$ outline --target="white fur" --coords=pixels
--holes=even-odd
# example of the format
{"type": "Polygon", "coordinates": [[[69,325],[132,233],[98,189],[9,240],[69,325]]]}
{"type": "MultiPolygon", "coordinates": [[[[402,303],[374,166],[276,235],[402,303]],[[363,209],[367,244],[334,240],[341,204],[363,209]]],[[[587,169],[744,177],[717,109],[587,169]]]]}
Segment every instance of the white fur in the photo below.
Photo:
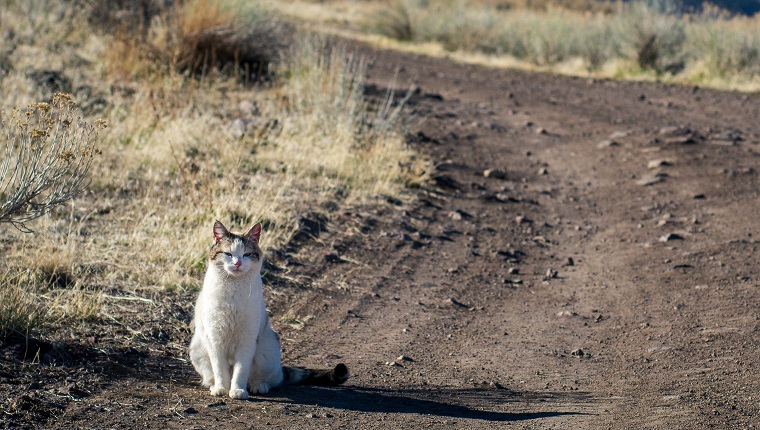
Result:
{"type": "Polygon", "coordinates": [[[264,304],[262,283],[260,274],[262,259],[254,260],[244,255],[244,244],[238,240],[229,251],[231,255],[219,254],[216,260],[210,262],[196,305],[194,322],[195,330],[189,350],[192,363],[202,378],[202,386],[209,387],[212,395],[218,396],[227,394],[233,399],[247,399],[250,391],[263,394],[282,383],[283,377],[279,339],[271,327],[264,304]],[[239,269],[234,268],[237,261],[241,263],[239,269]]]}

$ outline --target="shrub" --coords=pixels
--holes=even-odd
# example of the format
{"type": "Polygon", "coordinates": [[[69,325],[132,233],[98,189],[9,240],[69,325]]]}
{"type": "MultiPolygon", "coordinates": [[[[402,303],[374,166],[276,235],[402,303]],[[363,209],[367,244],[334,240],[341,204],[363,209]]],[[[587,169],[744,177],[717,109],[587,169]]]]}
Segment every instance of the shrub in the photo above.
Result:
{"type": "Polygon", "coordinates": [[[679,17],[671,4],[657,0],[648,2],[640,1],[632,4],[627,12],[617,14],[618,21],[623,39],[627,46],[628,56],[643,70],[653,70],[659,73],[677,74],[685,68],[685,44],[686,38],[685,21],[679,17]]]}
{"type": "MultiPolygon", "coordinates": [[[[117,36],[109,52],[109,71],[135,78],[142,78],[166,74],[167,68],[201,77],[216,71],[248,81],[257,80],[268,74],[270,65],[289,42],[286,28],[265,9],[256,3],[237,1],[193,0],[161,7],[134,10],[126,9],[123,22],[110,28],[117,36]]],[[[112,20],[112,14],[107,14],[107,19],[112,20]]]]}
{"type": "Polygon", "coordinates": [[[402,41],[411,41],[414,37],[414,31],[411,19],[409,7],[403,1],[396,1],[386,8],[382,10],[375,16],[365,24],[369,31],[396,39],[402,41]]]}
{"type": "Polygon", "coordinates": [[[99,151],[95,146],[98,129],[106,124],[99,121],[97,126],[89,125],[78,114],[69,95],[55,94],[51,104],[43,102],[33,104],[24,109],[14,109],[9,113],[0,109],[1,150],[3,155],[0,161],[0,222],[10,223],[22,231],[28,231],[27,222],[40,216],[71,199],[81,190],[91,163],[99,151]]]}

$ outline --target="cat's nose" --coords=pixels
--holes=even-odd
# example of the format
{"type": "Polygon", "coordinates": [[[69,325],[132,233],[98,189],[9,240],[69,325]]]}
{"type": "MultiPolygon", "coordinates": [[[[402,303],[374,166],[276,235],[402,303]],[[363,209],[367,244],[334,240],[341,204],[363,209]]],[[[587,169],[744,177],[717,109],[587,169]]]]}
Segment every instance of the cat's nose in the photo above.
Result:
{"type": "Polygon", "coordinates": [[[239,261],[235,261],[234,263],[235,267],[239,267],[238,268],[241,266],[242,262],[238,260],[239,261]]]}

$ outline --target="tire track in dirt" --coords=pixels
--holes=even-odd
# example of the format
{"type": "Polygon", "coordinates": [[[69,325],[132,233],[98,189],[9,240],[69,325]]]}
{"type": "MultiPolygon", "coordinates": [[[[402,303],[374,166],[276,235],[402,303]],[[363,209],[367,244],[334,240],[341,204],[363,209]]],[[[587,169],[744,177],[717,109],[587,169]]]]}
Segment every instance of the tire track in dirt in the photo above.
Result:
{"type": "MultiPolygon", "coordinates": [[[[757,245],[752,234],[758,234],[758,157],[760,100],[757,96],[639,83],[622,83],[493,70],[357,46],[353,48],[371,59],[368,93],[378,96],[394,76],[421,87],[409,104],[415,115],[427,118],[412,143],[437,162],[436,180],[409,203],[350,208],[335,217],[328,231],[298,252],[288,275],[302,284],[291,304],[286,293],[276,302],[301,316],[311,316],[300,331],[275,318],[274,322],[283,337],[286,362],[317,367],[346,361],[353,375],[344,388],[287,387],[247,402],[219,401],[191,381],[175,382],[170,391],[155,381],[142,380],[116,387],[109,395],[125,412],[104,418],[102,425],[180,428],[262,427],[293,428],[708,428],[747,428],[758,425],[760,384],[756,377],[760,339],[757,245]],[[505,175],[483,176],[485,169],[502,169],[505,175]]],[[[59,428],[84,420],[96,401],[84,399],[70,407],[59,428]]]]}
{"type": "MultiPolygon", "coordinates": [[[[428,206],[410,211],[431,220],[418,230],[430,238],[452,229],[461,233],[447,240],[401,251],[404,263],[394,267],[391,286],[377,285],[378,300],[365,300],[356,308],[361,317],[345,328],[361,339],[383,339],[361,350],[376,353],[359,369],[376,377],[357,377],[357,385],[445,387],[473,387],[484,398],[494,386],[508,388],[501,401],[505,417],[511,412],[536,414],[528,425],[542,427],[574,425],[586,428],[746,426],[755,422],[757,383],[747,380],[757,343],[757,289],[752,285],[754,245],[741,237],[756,229],[757,221],[743,214],[757,211],[756,165],[758,99],[747,96],[650,84],[628,84],[493,71],[394,54],[378,53],[372,81],[379,85],[401,67],[400,77],[412,77],[423,89],[414,108],[429,116],[422,140],[439,143],[427,148],[441,162],[442,185],[456,183],[432,209],[428,206]],[[523,283],[505,286],[508,266],[498,252],[515,246],[528,254],[518,266],[523,283]],[[418,364],[387,370],[377,366],[401,353],[418,358],[418,364]],[[501,192],[538,205],[504,204],[491,207],[484,198],[501,192]],[[651,171],[647,163],[663,158],[662,183],[639,184],[651,171]],[[502,183],[481,177],[483,169],[505,167],[509,178],[502,183]],[[717,275],[710,265],[717,259],[730,259],[736,266],[717,275]],[[405,323],[422,335],[410,342],[397,332],[405,323]],[[731,142],[720,139],[734,131],[745,137],[731,142]],[[659,241],[671,231],[685,240],[659,241]],[[547,269],[559,270],[559,278],[544,279],[547,269]],[[455,222],[450,215],[457,211],[468,214],[455,222]],[[749,244],[750,253],[729,249],[749,244]],[[448,297],[467,306],[447,305],[448,297]],[[386,294],[399,298],[395,303],[383,299],[386,294]],[[600,142],[610,139],[620,141],[609,146],[600,142]]],[[[463,426],[493,427],[500,421],[448,415],[463,426]]],[[[417,422],[414,417],[403,416],[404,425],[417,422]]]]}

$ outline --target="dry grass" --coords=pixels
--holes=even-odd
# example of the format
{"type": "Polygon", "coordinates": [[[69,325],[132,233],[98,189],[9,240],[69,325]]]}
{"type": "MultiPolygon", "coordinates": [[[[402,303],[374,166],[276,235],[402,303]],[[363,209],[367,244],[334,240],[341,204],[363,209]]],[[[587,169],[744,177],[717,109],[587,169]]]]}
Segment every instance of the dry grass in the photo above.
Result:
{"type": "MultiPolygon", "coordinates": [[[[94,37],[86,25],[70,33],[55,46],[46,37],[72,27],[70,22],[54,20],[62,3],[41,2],[51,9],[38,26],[51,29],[41,33],[23,24],[25,11],[12,5],[0,7],[2,19],[16,22],[9,70],[0,77],[0,99],[5,107],[31,102],[48,91],[27,74],[42,67],[34,58],[44,57],[69,80],[74,98],[86,115],[104,117],[110,125],[100,136],[101,155],[93,159],[89,191],[33,223],[34,234],[24,235],[0,226],[1,295],[22,295],[27,310],[43,302],[48,304],[31,325],[19,320],[6,310],[13,331],[59,323],[117,318],[133,303],[151,302],[161,291],[170,290],[187,295],[189,304],[202,279],[214,218],[241,230],[260,220],[265,224],[262,246],[269,251],[287,246],[299,227],[299,217],[325,217],[341,206],[360,204],[386,194],[395,196],[426,178],[428,165],[408,148],[404,140],[403,108],[392,97],[377,106],[368,104],[363,95],[364,61],[314,39],[303,39],[271,73],[274,83],[252,86],[240,81],[238,73],[226,74],[225,67],[238,67],[239,63],[205,63],[216,66],[198,73],[162,63],[168,45],[159,43],[164,35],[174,31],[161,14],[155,16],[143,42],[126,43],[121,32],[94,37]],[[20,287],[15,278],[24,275],[35,281],[20,287]]],[[[245,3],[221,2],[218,9],[209,9],[209,21],[196,19],[204,14],[203,1],[196,1],[173,13],[184,17],[182,34],[190,34],[189,29],[238,28],[256,12],[229,14],[230,7],[254,7],[245,3]]],[[[22,315],[39,315],[25,310],[22,315]]]]}
{"type": "MultiPolygon", "coordinates": [[[[679,14],[667,0],[640,1],[622,4],[595,4],[587,1],[571,2],[528,2],[479,0],[474,2],[397,0],[389,2],[370,1],[361,3],[367,10],[362,21],[354,9],[347,9],[342,1],[320,2],[321,13],[301,14],[303,1],[293,1],[280,9],[303,20],[322,20],[322,25],[333,22],[332,32],[369,41],[382,46],[446,57],[462,61],[584,76],[656,80],[753,91],[760,88],[760,73],[757,68],[760,45],[760,15],[753,18],[732,17],[708,9],[697,15],[679,14]],[[367,32],[381,37],[366,37],[367,32]]],[[[312,9],[317,8],[316,4],[305,2],[312,9]]]]}

